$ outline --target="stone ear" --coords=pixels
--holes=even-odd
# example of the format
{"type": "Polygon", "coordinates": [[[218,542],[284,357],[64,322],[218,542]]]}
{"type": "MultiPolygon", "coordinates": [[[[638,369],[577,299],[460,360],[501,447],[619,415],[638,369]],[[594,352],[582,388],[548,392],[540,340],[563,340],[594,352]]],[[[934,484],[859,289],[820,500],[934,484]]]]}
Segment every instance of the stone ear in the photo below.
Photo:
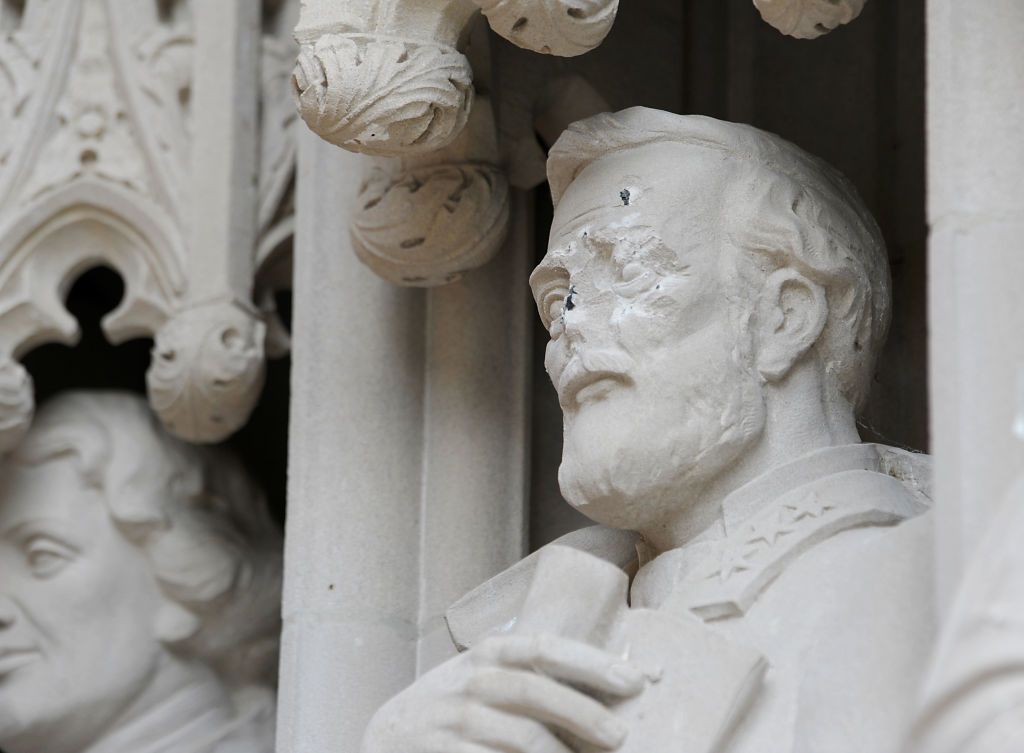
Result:
{"type": "Polygon", "coordinates": [[[757,368],[762,377],[769,382],[780,381],[817,341],[825,326],[828,316],[828,304],[824,288],[792,268],[773,272],[767,280],[758,304],[757,349],[757,368]]]}
{"type": "Polygon", "coordinates": [[[155,627],[156,636],[161,643],[171,645],[183,642],[194,636],[200,628],[200,620],[196,615],[181,605],[169,599],[165,599],[158,610],[155,627]]]}

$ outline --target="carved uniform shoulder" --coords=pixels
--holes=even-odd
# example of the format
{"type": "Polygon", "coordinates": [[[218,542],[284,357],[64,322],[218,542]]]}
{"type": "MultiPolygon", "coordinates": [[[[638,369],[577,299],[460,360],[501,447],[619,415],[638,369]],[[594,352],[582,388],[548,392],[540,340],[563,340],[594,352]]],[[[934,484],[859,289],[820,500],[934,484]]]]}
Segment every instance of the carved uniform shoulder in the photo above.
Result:
{"type": "Polygon", "coordinates": [[[801,554],[779,575],[741,619],[726,619],[712,623],[725,633],[754,645],[765,654],[771,666],[762,695],[741,729],[728,753],[750,753],[763,750],[767,740],[789,742],[777,750],[798,753],[895,753],[914,708],[916,694],[932,647],[934,632],[932,590],[926,586],[931,559],[932,523],[928,512],[893,526],[854,527],[839,533],[801,554]]]}

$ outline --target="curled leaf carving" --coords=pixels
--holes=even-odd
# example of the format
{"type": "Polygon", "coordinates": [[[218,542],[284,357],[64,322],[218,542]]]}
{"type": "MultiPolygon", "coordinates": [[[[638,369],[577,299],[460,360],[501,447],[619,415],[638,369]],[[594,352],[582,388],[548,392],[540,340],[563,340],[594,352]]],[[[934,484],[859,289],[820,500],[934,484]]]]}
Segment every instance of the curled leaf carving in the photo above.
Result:
{"type": "Polygon", "coordinates": [[[466,58],[452,47],[353,34],[328,34],[302,49],[292,79],[300,113],[309,127],[327,141],[353,151],[386,156],[428,152],[450,144],[466,124],[473,98],[472,71],[466,58]]]}
{"type": "Polygon", "coordinates": [[[863,9],[866,0],[754,0],[754,4],[764,20],[783,34],[798,38],[807,39],[816,38],[856,19],[863,9]]]}
{"type": "Polygon", "coordinates": [[[494,31],[518,46],[541,53],[567,57],[583,54],[599,46],[613,26],[618,8],[618,0],[476,0],[494,31]]]}
{"type": "Polygon", "coordinates": [[[464,272],[483,265],[498,252],[507,234],[509,219],[509,195],[507,178],[496,166],[481,163],[440,164],[402,172],[393,177],[379,167],[372,172],[360,195],[361,206],[351,224],[351,236],[359,257],[379,275],[396,284],[423,287],[450,283],[464,272]]]}
{"type": "Polygon", "coordinates": [[[265,376],[264,343],[266,328],[261,319],[247,308],[233,302],[220,301],[189,308],[172,317],[158,332],[155,339],[152,362],[147,378],[150,403],[168,431],[188,442],[220,442],[245,424],[260,394],[265,376]]]}

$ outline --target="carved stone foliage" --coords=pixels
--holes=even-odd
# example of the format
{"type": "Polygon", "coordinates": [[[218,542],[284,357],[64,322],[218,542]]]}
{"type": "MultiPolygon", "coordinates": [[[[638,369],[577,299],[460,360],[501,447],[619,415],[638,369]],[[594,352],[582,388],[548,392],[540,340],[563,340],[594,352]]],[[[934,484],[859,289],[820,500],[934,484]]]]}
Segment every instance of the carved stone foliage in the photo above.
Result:
{"type": "Polygon", "coordinates": [[[465,57],[452,47],[341,34],[324,35],[300,53],[294,76],[301,115],[312,130],[331,143],[368,154],[392,155],[430,151],[449,144],[465,125],[472,102],[471,70],[465,57]]]}
{"type": "Polygon", "coordinates": [[[386,156],[422,154],[451,144],[467,122],[473,99],[473,71],[464,53],[469,25],[478,10],[482,10],[494,31],[520,46],[537,52],[562,56],[579,55],[600,45],[614,22],[619,0],[401,0],[385,3],[374,0],[306,0],[296,32],[301,48],[293,79],[298,108],[309,128],[329,142],[353,151],[386,156]]]}
{"type": "Polygon", "coordinates": [[[509,185],[504,173],[497,165],[497,146],[489,103],[481,97],[469,125],[453,145],[426,157],[376,161],[370,168],[360,194],[361,204],[350,227],[353,244],[360,258],[380,276],[398,285],[431,286],[451,282],[464,272],[487,262],[498,252],[507,234],[509,219],[509,185]]]}
{"type": "Polygon", "coordinates": [[[754,4],[765,21],[782,33],[796,38],[807,39],[816,38],[856,19],[863,9],[867,0],[754,0],[754,4]]]}
{"type": "Polygon", "coordinates": [[[472,104],[473,93],[471,64],[457,47],[476,8],[469,0],[410,0],[399,2],[316,0],[305,3],[296,32],[301,48],[293,79],[299,109],[308,127],[329,142],[353,151],[386,156],[427,152],[450,144],[464,127],[472,104]]]}
{"type": "MultiPolygon", "coordinates": [[[[298,109],[310,129],[332,144],[377,158],[368,167],[350,234],[359,257],[381,277],[401,285],[428,286],[445,284],[494,257],[507,233],[509,180],[499,162],[493,112],[481,97],[475,97],[473,66],[485,70],[488,44],[479,10],[495,32],[524,48],[558,56],[579,55],[601,44],[614,22],[619,0],[363,0],[305,0],[295,33],[301,48],[291,81],[298,109]]],[[[534,154],[525,169],[531,178],[518,177],[517,186],[536,181],[540,159],[534,154]]]]}
{"type": "Polygon", "coordinates": [[[612,28],[618,9],[618,0],[477,0],[492,29],[498,34],[519,46],[540,53],[566,57],[577,56],[598,47],[612,28]]]}
{"type": "Polygon", "coordinates": [[[267,327],[256,313],[233,302],[222,301],[189,308],[158,331],[153,352],[153,363],[147,375],[147,384],[152,405],[169,431],[196,441],[211,437],[223,437],[230,433],[232,416],[246,415],[262,389],[264,377],[263,343],[267,327]]]}
{"type": "MultiPolygon", "coordinates": [[[[238,72],[243,63],[216,48],[235,49],[210,33],[218,12],[231,14],[234,5],[204,10],[184,0],[162,3],[133,0],[27,0],[16,17],[5,11],[0,49],[0,450],[12,447],[26,427],[33,413],[31,381],[16,359],[46,342],[76,343],[79,327],[62,301],[71,283],[88,268],[103,264],[114,268],[125,281],[124,299],[101,323],[110,342],[155,336],[158,345],[149,377],[152,401],[170,430],[192,441],[218,441],[246,422],[262,381],[265,320],[250,301],[258,246],[283,244],[292,227],[286,211],[292,178],[294,111],[277,103],[284,98],[293,49],[276,39],[264,39],[261,66],[255,51],[250,72],[238,72]],[[203,157],[234,143],[232,133],[209,128],[206,103],[217,96],[216,86],[197,79],[199,60],[211,63],[222,54],[228,85],[250,79],[253,113],[262,94],[261,129],[255,128],[233,159],[220,162],[203,157]],[[248,180],[235,165],[258,165],[258,191],[239,190],[243,209],[251,203],[251,242],[225,243],[217,200],[248,180]],[[201,366],[184,360],[213,351],[217,358],[201,366]],[[173,341],[177,362],[173,377],[164,357],[173,341]],[[210,207],[203,206],[212,185],[210,207]]],[[[243,33],[243,23],[223,32],[243,33]]]]}

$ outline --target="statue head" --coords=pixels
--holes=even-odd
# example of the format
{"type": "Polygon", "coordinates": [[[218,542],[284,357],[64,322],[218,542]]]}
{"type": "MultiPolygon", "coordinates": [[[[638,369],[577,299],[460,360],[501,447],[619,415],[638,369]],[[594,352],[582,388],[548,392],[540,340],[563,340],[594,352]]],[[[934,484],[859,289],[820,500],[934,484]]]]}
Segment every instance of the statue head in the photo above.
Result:
{"type": "Polygon", "coordinates": [[[685,513],[686,499],[756,457],[777,460],[806,443],[800,434],[817,423],[837,437],[856,437],[854,414],[865,399],[889,320],[890,296],[886,254],[880,231],[849,182],[833,169],[781,138],[746,125],[635,108],[618,113],[599,115],[571,126],[552,149],[547,170],[556,206],[548,253],[530,278],[540,315],[551,333],[545,360],[564,413],[564,446],[559,478],[565,499],[592,518],[607,525],[644,531],[662,526],[667,517],[685,513]]]}
{"type": "Polygon", "coordinates": [[[279,629],[281,541],[260,494],[233,458],[215,448],[197,448],[172,438],[160,428],[143,399],[124,393],[74,392],[57,397],[40,410],[24,441],[0,467],[0,746],[9,753],[79,751],[200,679],[229,688],[272,683],[279,629]]]}

